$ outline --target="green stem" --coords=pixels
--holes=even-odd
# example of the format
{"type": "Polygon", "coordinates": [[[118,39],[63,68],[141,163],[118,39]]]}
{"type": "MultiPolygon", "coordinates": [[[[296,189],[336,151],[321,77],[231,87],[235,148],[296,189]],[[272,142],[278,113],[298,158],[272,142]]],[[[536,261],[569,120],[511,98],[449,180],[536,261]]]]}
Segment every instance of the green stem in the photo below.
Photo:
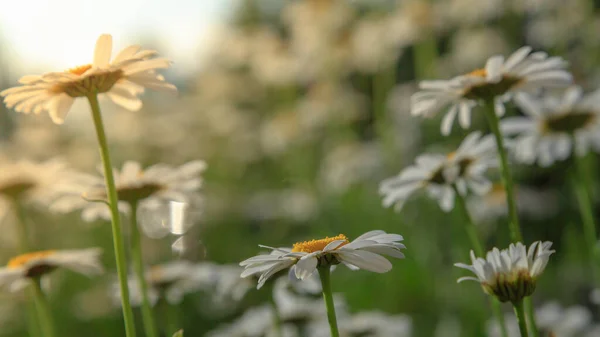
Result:
{"type": "MultiPolygon", "coordinates": [[[[27,224],[26,213],[20,200],[15,197],[12,201],[13,208],[17,220],[16,227],[19,252],[22,254],[29,252],[29,233],[27,224]]],[[[34,302],[30,301],[27,305],[27,325],[30,336],[39,336],[42,334],[37,317],[38,313],[34,302]]],[[[29,297],[34,298],[34,294],[29,290],[27,290],[29,297]]]]}
{"type": "Polygon", "coordinates": [[[162,318],[164,336],[171,336],[176,332],[181,329],[178,322],[179,321],[178,317],[178,313],[175,311],[175,307],[171,306],[166,299],[164,292],[160,294],[158,305],[160,309],[162,318]]]}
{"type": "Polygon", "coordinates": [[[282,320],[276,303],[275,300],[271,294],[270,298],[270,302],[273,315],[273,320],[274,336],[279,337],[283,337],[282,326],[282,320]]]}
{"type": "Polygon", "coordinates": [[[41,278],[37,277],[32,279],[33,283],[33,291],[35,304],[37,308],[39,319],[40,326],[44,337],[55,337],[54,325],[51,312],[52,312],[50,306],[46,297],[43,292],[41,285],[41,278]]]}
{"type": "Polygon", "coordinates": [[[496,115],[493,101],[487,100],[485,104],[486,111],[485,112],[491,130],[495,137],[500,161],[502,179],[506,193],[509,216],[510,217],[509,226],[511,241],[516,242],[522,242],[523,240],[520,228],[516,205],[514,195],[513,182],[507,156],[506,150],[504,146],[504,140],[499,127],[499,120],[496,115]]]}
{"type": "Polygon", "coordinates": [[[322,286],[322,292],[326,307],[327,311],[327,315],[331,333],[331,337],[339,337],[339,333],[338,329],[332,292],[331,288],[330,275],[330,266],[324,266],[318,267],[318,271],[320,278],[322,286]]]}
{"type": "Polygon", "coordinates": [[[21,202],[15,197],[12,201],[13,210],[14,210],[17,221],[16,225],[17,235],[17,239],[19,247],[19,252],[23,254],[26,253],[30,250],[28,225],[27,224],[26,213],[21,202]]]}
{"type": "Polygon", "coordinates": [[[137,216],[138,202],[131,202],[130,205],[131,211],[130,216],[131,226],[130,243],[132,263],[137,279],[142,301],[141,305],[142,319],[146,337],[158,337],[159,335],[148,294],[148,285],[146,280],[144,266],[141,243],[141,237],[139,227],[138,228],[137,216]]]}
{"type": "Polygon", "coordinates": [[[516,315],[521,335],[521,337],[528,337],[527,324],[526,324],[524,307],[523,305],[523,301],[520,301],[516,303],[513,303],[514,310],[516,315]]]}
{"type": "Polygon", "coordinates": [[[460,194],[456,185],[452,185],[453,188],[456,195],[456,205],[462,213],[465,219],[465,229],[470,240],[474,250],[477,256],[483,257],[485,253],[482,245],[480,241],[477,233],[477,229],[474,223],[466,206],[465,198],[460,194]]]}
{"type": "MultiPolygon", "coordinates": [[[[460,194],[456,185],[452,185],[456,195],[456,202],[457,206],[462,213],[465,219],[465,228],[475,252],[477,256],[483,257],[485,253],[483,249],[483,246],[477,234],[477,230],[475,225],[466,206],[465,198],[460,194]]],[[[492,311],[500,327],[502,337],[508,337],[508,333],[500,302],[494,298],[492,298],[490,303],[492,311]]]]}
{"type": "Polygon", "coordinates": [[[87,96],[91,108],[94,125],[96,130],[99,148],[103,165],[109,206],[111,211],[113,244],[114,248],[116,266],[121,294],[122,309],[125,327],[126,337],[135,337],[135,329],[133,311],[130,304],[130,300],[127,276],[127,270],[124,246],[118,207],[118,197],[113,176],[111,160],[100,109],[96,93],[87,96]]]}
{"type": "Polygon", "coordinates": [[[583,224],[584,235],[588,248],[589,258],[591,265],[590,271],[592,275],[592,279],[595,284],[597,276],[597,234],[593,211],[590,184],[585,180],[586,175],[582,158],[574,154],[573,156],[573,160],[575,168],[574,187],[583,224]]]}
{"type": "Polygon", "coordinates": [[[435,67],[438,54],[437,47],[437,42],[432,33],[430,37],[425,37],[420,43],[413,45],[413,60],[415,76],[416,80],[423,80],[429,78],[435,77],[436,71],[435,67]]]}
{"type": "Polygon", "coordinates": [[[527,317],[528,326],[530,335],[533,337],[538,337],[539,333],[535,317],[535,310],[531,300],[531,297],[526,297],[523,301],[524,306],[527,317]]]}
{"type": "Polygon", "coordinates": [[[389,115],[387,105],[389,94],[396,82],[396,64],[394,61],[393,66],[381,70],[372,76],[371,91],[372,89],[372,103],[373,123],[375,134],[383,145],[388,154],[396,153],[394,143],[392,128],[389,127],[393,122],[389,115]]]}

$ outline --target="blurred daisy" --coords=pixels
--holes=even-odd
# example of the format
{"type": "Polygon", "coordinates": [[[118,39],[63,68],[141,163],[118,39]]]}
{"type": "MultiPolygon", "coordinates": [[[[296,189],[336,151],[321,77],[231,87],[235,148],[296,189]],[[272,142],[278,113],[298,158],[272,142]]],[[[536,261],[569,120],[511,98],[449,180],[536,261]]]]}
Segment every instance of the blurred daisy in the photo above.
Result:
{"type": "MultiPolygon", "coordinates": [[[[253,286],[248,280],[240,279],[239,275],[241,271],[240,266],[226,265],[219,265],[211,263],[199,263],[195,264],[184,260],[177,260],[163,264],[151,266],[146,272],[146,280],[149,287],[148,292],[151,303],[155,304],[162,295],[169,304],[179,304],[187,294],[203,291],[210,295],[210,303],[224,306],[234,303],[238,303],[253,286]]],[[[136,279],[132,276],[129,283],[130,293],[132,305],[139,306],[141,302],[141,293],[136,279]]],[[[116,303],[120,304],[120,293],[119,286],[115,283],[113,294],[116,303]]]]}
{"type": "Polygon", "coordinates": [[[527,95],[517,95],[516,100],[527,117],[511,117],[501,121],[501,130],[508,136],[517,135],[514,150],[516,160],[526,164],[538,163],[542,166],[548,166],[557,161],[565,160],[574,152],[581,157],[591,150],[600,151],[600,91],[585,95],[580,87],[571,87],[565,91],[564,96],[560,99],[550,96],[546,96],[542,99],[535,99],[527,95]]]}
{"type": "Polygon", "coordinates": [[[292,268],[297,278],[304,280],[311,276],[316,271],[317,267],[335,265],[341,263],[354,270],[363,269],[378,273],[388,272],[392,268],[392,264],[381,255],[386,255],[397,258],[404,258],[404,254],[400,251],[406,247],[400,243],[404,238],[399,234],[389,234],[380,230],[374,230],[360,236],[351,242],[342,234],[334,237],[295,243],[292,248],[276,248],[265,246],[260,246],[272,250],[270,254],[255,256],[239,263],[246,268],[240,277],[244,278],[253,275],[260,275],[257,288],[261,288],[268,279],[281,270],[292,268]]]}
{"type": "MultiPolygon", "coordinates": [[[[298,286],[307,283],[312,283],[320,288],[321,284],[319,278],[315,273],[304,282],[298,282],[289,278],[278,278],[275,283],[273,291],[273,299],[275,302],[277,310],[281,319],[285,322],[300,324],[309,322],[316,319],[321,319],[326,316],[327,312],[323,304],[321,297],[321,292],[310,294],[297,292],[298,286]]],[[[335,294],[334,299],[335,310],[338,316],[343,316],[347,309],[347,305],[344,298],[335,294]]]]}
{"type": "Polygon", "coordinates": [[[10,202],[14,200],[25,203],[32,203],[46,206],[53,201],[55,197],[60,184],[69,174],[66,163],[61,160],[55,159],[38,163],[26,160],[14,161],[0,161],[0,197],[0,213],[4,213],[10,202]]]}
{"type": "Polygon", "coordinates": [[[445,107],[450,106],[441,123],[441,132],[445,135],[449,134],[453,123],[457,116],[461,127],[465,129],[470,127],[472,109],[484,101],[493,101],[496,115],[500,117],[504,115],[505,111],[504,103],[511,99],[514,94],[524,92],[534,92],[542,88],[553,87],[567,87],[572,81],[572,75],[565,70],[568,63],[559,57],[549,57],[545,52],[537,52],[531,53],[532,47],[525,46],[516,51],[506,61],[502,55],[492,56],[486,63],[485,68],[476,70],[468,74],[455,77],[449,80],[422,81],[420,85],[421,91],[414,94],[411,98],[411,111],[413,115],[428,117],[432,117],[445,107]]]}
{"type": "MultiPolygon", "coordinates": [[[[412,336],[412,320],[409,316],[403,315],[390,315],[384,312],[378,311],[368,311],[364,312],[360,312],[350,316],[342,317],[339,321],[340,331],[340,335],[345,336],[359,336],[382,337],[394,336],[395,337],[407,337],[412,336]]],[[[320,320],[312,323],[308,326],[309,336],[314,337],[326,337],[330,336],[330,332],[328,324],[325,320],[320,320]]]]}
{"type": "MultiPolygon", "coordinates": [[[[193,264],[186,261],[173,261],[165,264],[152,266],[146,272],[146,279],[148,286],[148,296],[151,303],[155,305],[162,295],[171,304],[177,304],[181,302],[184,294],[195,291],[197,289],[191,289],[187,281],[193,278],[193,264]],[[184,288],[182,284],[188,285],[184,288]]],[[[132,306],[139,306],[142,302],[142,296],[138,281],[135,276],[130,276],[129,281],[130,298],[132,306]]],[[[121,305],[121,295],[119,285],[115,283],[112,294],[116,304],[121,305]]],[[[202,287],[202,284],[197,284],[197,287],[202,287]]]]}
{"type": "Polygon", "coordinates": [[[18,112],[38,114],[43,111],[47,111],[55,124],[62,124],[76,98],[99,94],[103,94],[107,96],[114,102],[129,110],[139,110],[142,104],[138,97],[146,88],[177,92],[175,86],[165,81],[164,77],[155,72],[159,69],[167,69],[170,65],[170,61],[165,58],[154,58],[158,53],[153,50],[143,50],[139,45],[134,45],[124,48],[111,62],[112,44],[112,36],[105,34],[99,37],[96,44],[92,63],[80,66],[61,72],[53,72],[40,75],[29,75],[22,77],[19,81],[22,86],[11,88],[0,92],[8,108],[14,108],[18,112]]]}
{"type": "MultiPolygon", "coordinates": [[[[552,301],[542,305],[535,309],[536,323],[541,335],[565,337],[573,337],[596,336],[591,333],[598,327],[593,325],[593,315],[586,307],[577,305],[568,307],[561,306],[558,302],[552,301]]],[[[519,337],[520,335],[516,318],[512,313],[505,316],[506,323],[509,333],[509,337],[519,337]]],[[[487,325],[488,333],[490,337],[500,337],[501,333],[496,320],[490,320],[487,325]]]]}
{"type": "Polygon", "coordinates": [[[483,289],[487,294],[496,296],[502,302],[510,301],[514,303],[520,302],[524,297],[529,296],[534,292],[537,279],[544,270],[548,262],[549,258],[555,251],[550,249],[552,243],[537,241],[532,244],[527,251],[525,244],[520,243],[510,244],[508,249],[500,250],[495,248],[487,253],[486,259],[476,257],[471,249],[471,255],[472,265],[460,263],[455,264],[456,267],[467,269],[474,273],[476,277],[463,277],[457,280],[459,283],[466,280],[472,280],[480,283],[483,289]]]}
{"type": "MultiPolygon", "coordinates": [[[[537,219],[547,219],[555,216],[558,211],[558,195],[550,190],[540,190],[525,186],[514,186],[515,197],[519,214],[537,219]]],[[[475,220],[475,223],[488,222],[508,215],[508,210],[506,202],[506,191],[502,183],[494,183],[485,195],[475,195],[467,200],[467,204],[469,212],[475,220]]]]}
{"type": "Polygon", "coordinates": [[[284,324],[281,328],[280,334],[275,326],[275,319],[271,305],[263,305],[245,311],[241,317],[229,324],[225,324],[206,334],[207,337],[299,337],[300,335],[296,328],[291,324],[284,324]]]}
{"type": "Polygon", "coordinates": [[[406,168],[397,176],[384,180],[380,185],[379,193],[383,196],[383,203],[385,207],[395,206],[395,210],[400,210],[408,198],[415,193],[424,189],[433,198],[437,200],[443,211],[451,211],[454,207],[455,195],[454,184],[461,194],[465,194],[470,190],[479,195],[485,194],[491,187],[492,183],[484,175],[489,168],[497,167],[496,148],[492,135],[482,136],[480,132],[473,132],[466,137],[456,151],[447,155],[439,154],[423,154],[416,158],[416,164],[406,168]]]}
{"type": "Polygon", "coordinates": [[[59,268],[68,269],[87,276],[92,276],[100,274],[104,271],[100,261],[100,257],[102,250],[98,248],[88,248],[90,249],[72,250],[56,250],[40,251],[29,253],[14,257],[7,263],[6,267],[0,268],[0,287],[6,287],[13,291],[21,290],[29,284],[30,279],[39,278],[59,268]]]}
{"type": "MultiPolygon", "coordinates": [[[[157,207],[167,201],[175,201],[187,204],[193,203],[199,197],[197,193],[203,184],[200,175],[206,167],[205,161],[193,161],[176,168],[163,164],[156,164],[143,170],[139,163],[132,161],[126,161],[121,170],[113,169],[116,187],[119,198],[119,209],[123,212],[128,213],[130,203],[140,203],[140,206],[157,207]]],[[[106,195],[103,177],[84,174],[73,174],[70,181],[64,183],[62,195],[52,204],[51,209],[60,212],[69,212],[82,208],[82,218],[87,221],[93,221],[99,218],[110,220],[110,211],[106,203],[96,202],[88,202],[88,200],[106,200],[106,195]]]]}

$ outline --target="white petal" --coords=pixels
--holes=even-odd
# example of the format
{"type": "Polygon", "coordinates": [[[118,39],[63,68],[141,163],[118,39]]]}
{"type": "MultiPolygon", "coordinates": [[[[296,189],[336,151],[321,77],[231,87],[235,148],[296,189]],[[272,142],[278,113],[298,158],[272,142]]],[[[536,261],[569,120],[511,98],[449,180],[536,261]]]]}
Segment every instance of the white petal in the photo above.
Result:
{"type": "Polygon", "coordinates": [[[112,39],[111,35],[107,34],[102,34],[98,39],[96,43],[94,54],[93,63],[93,67],[101,68],[105,68],[109,66],[110,59],[112,51],[112,39]]]}
{"type": "Polygon", "coordinates": [[[366,251],[360,250],[343,250],[343,246],[342,249],[338,250],[336,254],[340,260],[346,262],[355,266],[362,269],[378,273],[383,273],[387,272],[392,269],[392,264],[385,258],[380,255],[366,251]]]}
{"type": "Polygon", "coordinates": [[[444,117],[441,124],[441,131],[442,135],[449,135],[452,127],[453,122],[456,117],[458,110],[458,105],[454,104],[448,111],[444,117]]]}
{"type": "Polygon", "coordinates": [[[63,124],[65,118],[74,102],[73,98],[65,94],[61,94],[53,98],[48,102],[48,106],[49,114],[52,120],[56,124],[63,124]]]}
{"type": "Polygon", "coordinates": [[[316,255],[309,254],[298,261],[295,266],[295,274],[298,279],[304,280],[313,274],[316,269],[318,263],[318,259],[314,256],[316,255]]]}

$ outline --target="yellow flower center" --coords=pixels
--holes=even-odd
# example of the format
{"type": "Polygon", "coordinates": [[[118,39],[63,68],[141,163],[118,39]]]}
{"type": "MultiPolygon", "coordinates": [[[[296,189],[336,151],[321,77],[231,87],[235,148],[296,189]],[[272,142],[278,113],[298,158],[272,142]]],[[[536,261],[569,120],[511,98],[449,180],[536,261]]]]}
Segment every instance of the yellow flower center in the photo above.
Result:
{"type": "Polygon", "coordinates": [[[467,74],[466,75],[466,76],[481,77],[483,78],[487,76],[487,72],[486,69],[482,68],[483,69],[477,69],[467,74]]]}
{"type": "Polygon", "coordinates": [[[44,251],[41,251],[28,253],[17,256],[13,258],[6,264],[9,269],[14,269],[22,266],[33,260],[40,259],[55,254],[56,250],[48,250],[44,251]]]}
{"type": "Polygon", "coordinates": [[[87,70],[91,69],[92,65],[91,64],[87,64],[85,65],[79,66],[66,70],[66,72],[77,75],[81,75],[87,71],[87,70]]]}
{"type": "Polygon", "coordinates": [[[298,252],[311,253],[322,250],[331,242],[340,240],[345,241],[338,247],[340,247],[349,243],[348,239],[345,235],[341,234],[334,237],[327,237],[323,239],[313,240],[295,243],[293,246],[292,252],[298,252]]]}
{"type": "Polygon", "coordinates": [[[454,158],[456,155],[456,151],[454,151],[447,154],[447,159],[450,160],[454,159],[454,158]]]}

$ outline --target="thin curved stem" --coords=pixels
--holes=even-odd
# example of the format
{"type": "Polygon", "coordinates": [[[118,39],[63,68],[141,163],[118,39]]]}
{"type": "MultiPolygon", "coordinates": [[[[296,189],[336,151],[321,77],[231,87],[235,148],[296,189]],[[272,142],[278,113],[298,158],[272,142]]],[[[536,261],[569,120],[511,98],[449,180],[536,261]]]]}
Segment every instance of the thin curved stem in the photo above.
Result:
{"type": "Polygon", "coordinates": [[[42,331],[44,337],[54,337],[55,335],[54,323],[52,318],[51,309],[47,299],[42,289],[41,284],[41,278],[32,278],[33,287],[33,291],[35,303],[39,315],[39,319],[40,327],[42,331]]]}
{"type": "Polygon", "coordinates": [[[27,253],[30,249],[28,223],[27,225],[26,213],[20,200],[16,198],[11,200],[13,208],[17,221],[16,225],[18,246],[20,253],[27,253]]]}
{"type": "Polygon", "coordinates": [[[179,314],[175,311],[177,307],[170,305],[166,299],[164,292],[160,294],[159,300],[157,305],[159,308],[161,313],[163,325],[163,330],[164,336],[170,336],[180,330],[182,326],[179,326],[179,314]]]}
{"type": "MultiPolygon", "coordinates": [[[[485,253],[481,241],[478,236],[476,227],[468,210],[466,204],[464,197],[460,194],[456,185],[452,185],[456,195],[456,205],[461,212],[465,219],[465,230],[466,230],[474,250],[477,256],[483,257],[485,253]]],[[[490,306],[495,317],[500,327],[502,337],[508,337],[508,333],[500,302],[496,298],[491,298],[490,306]]]]}
{"type": "Polygon", "coordinates": [[[516,303],[513,303],[515,314],[517,318],[519,328],[521,335],[521,337],[529,337],[528,333],[527,326],[525,318],[525,313],[523,305],[523,301],[520,301],[516,303]]]}
{"type": "MultiPolygon", "coordinates": [[[[26,213],[20,200],[15,198],[11,200],[12,202],[13,209],[17,221],[15,225],[16,227],[18,247],[20,253],[22,254],[26,253],[30,250],[29,235],[26,213]]],[[[43,333],[40,330],[38,319],[39,314],[36,307],[35,301],[29,301],[27,304],[27,323],[28,331],[30,336],[39,336],[43,333]]],[[[31,290],[27,290],[28,296],[34,299],[34,295],[31,290]]]]}
{"type": "Polygon", "coordinates": [[[535,316],[535,310],[532,302],[531,297],[528,297],[524,298],[523,303],[527,317],[527,321],[530,335],[533,337],[538,337],[539,335],[539,330],[538,330],[536,321],[535,316]]]}
{"type": "Polygon", "coordinates": [[[477,233],[477,229],[473,221],[467,208],[466,203],[464,197],[460,194],[456,185],[452,185],[456,196],[456,205],[459,209],[465,219],[465,229],[473,247],[473,249],[477,256],[484,256],[485,252],[482,245],[477,233]]]}
{"type": "Polygon", "coordinates": [[[131,255],[133,267],[136,274],[137,279],[142,301],[141,306],[142,318],[145,334],[148,337],[158,337],[159,335],[148,293],[148,287],[145,275],[140,232],[138,225],[137,216],[138,202],[131,202],[130,205],[131,210],[130,217],[131,224],[130,225],[131,230],[130,239],[131,255]]]}
{"type": "Polygon", "coordinates": [[[598,237],[597,236],[596,224],[594,218],[592,200],[592,195],[589,182],[587,181],[583,161],[582,163],[582,158],[574,154],[573,159],[575,170],[575,174],[573,179],[575,192],[583,224],[583,228],[585,239],[587,244],[590,263],[590,271],[592,275],[592,279],[595,285],[597,279],[597,263],[598,259],[597,244],[598,237]]]}
{"type": "Polygon", "coordinates": [[[270,299],[270,303],[273,315],[273,322],[274,336],[279,337],[283,337],[282,326],[282,321],[277,304],[272,294],[271,293],[270,299]]]}
{"type": "Polygon", "coordinates": [[[322,267],[318,267],[318,272],[320,277],[322,288],[322,292],[326,307],[327,311],[327,315],[331,333],[331,337],[339,337],[339,333],[332,292],[331,288],[330,275],[330,266],[324,266],[322,267]]]}
{"type": "Polygon", "coordinates": [[[133,312],[130,302],[128,283],[126,260],[118,206],[118,197],[113,176],[111,160],[100,109],[96,93],[87,96],[90,105],[97,136],[104,172],[108,202],[111,213],[112,234],[116,265],[121,295],[122,308],[125,327],[126,337],[135,337],[135,326],[133,312]]]}
{"type": "Polygon", "coordinates": [[[507,153],[504,144],[504,140],[499,127],[499,120],[495,113],[494,102],[489,100],[485,102],[485,113],[490,128],[495,137],[498,152],[503,184],[506,192],[506,196],[510,221],[509,222],[509,229],[512,242],[523,242],[514,195],[513,182],[510,169],[508,162],[507,153]]]}

